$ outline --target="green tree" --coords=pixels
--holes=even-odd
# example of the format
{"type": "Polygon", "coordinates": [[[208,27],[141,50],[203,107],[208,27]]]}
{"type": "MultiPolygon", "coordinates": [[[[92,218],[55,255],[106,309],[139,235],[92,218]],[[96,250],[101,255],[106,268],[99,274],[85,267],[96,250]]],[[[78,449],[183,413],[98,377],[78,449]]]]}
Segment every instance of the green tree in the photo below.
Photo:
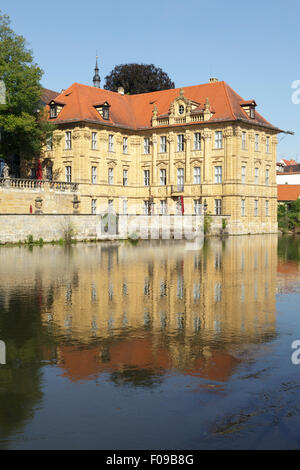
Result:
{"type": "Polygon", "coordinates": [[[300,226],[300,199],[292,202],[278,204],[278,225],[280,229],[287,230],[293,230],[300,226]]]}
{"type": "Polygon", "coordinates": [[[26,159],[31,159],[40,155],[41,150],[47,139],[53,131],[54,126],[47,121],[46,114],[41,101],[42,89],[40,83],[43,72],[34,61],[31,50],[28,49],[24,37],[16,34],[10,27],[10,18],[5,14],[0,11],[0,80],[4,81],[6,88],[6,107],[0,111],[0,117],[1,141],[0,144],[0,157],[7,158],[11,155],[18,155],[26,159]]]}
{"type": "Polygon", "coordinates": [[[156,67],[152,64],[142,64],[133,63],[129,64],[125,64],[117,65],[105,79],[104,89],[117,92],[119,87],[123,87],[126,94],[137,94],[162,90],[173,88],[176,87],[174,83],[164,71],[160,68],[156,67]]]}

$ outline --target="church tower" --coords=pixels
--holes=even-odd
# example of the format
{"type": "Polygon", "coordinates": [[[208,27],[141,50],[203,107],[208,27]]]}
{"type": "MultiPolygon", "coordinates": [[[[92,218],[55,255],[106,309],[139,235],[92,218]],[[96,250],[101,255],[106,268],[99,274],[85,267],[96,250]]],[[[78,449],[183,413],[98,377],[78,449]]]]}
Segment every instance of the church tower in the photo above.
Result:
{"type": "Polygon", "coordinates": [[[101,81],[99,73],[98,63],[97,62],[98,58],[96,55],[95,75],[94,73],[93,81],[94,87],[100,88],[100,83],[101,81]]]}

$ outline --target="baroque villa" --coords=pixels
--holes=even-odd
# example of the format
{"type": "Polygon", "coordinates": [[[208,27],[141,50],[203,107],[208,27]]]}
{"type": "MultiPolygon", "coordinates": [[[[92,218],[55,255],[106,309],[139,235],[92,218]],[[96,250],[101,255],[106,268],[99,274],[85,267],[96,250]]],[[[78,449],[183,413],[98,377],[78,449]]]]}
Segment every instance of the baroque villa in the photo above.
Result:
{"type": "MultiPolygon", "coordinates": [[[[61,181],[78,184],[79,212],[85,214],[99,214],[109,210],[124,214],[199,214],[202,210],[219,218],[226,218],[228,233],[268,233],[277,232],[276,136],[281,131],[266,120],[257,112],[255,100],[244,100],[226,82],[212,79],[206,84],[135,95],[126,95],[121,87],[117,93],[101,89],[97,65],[93,87],[75,83],[48,103],[49,120],[58,126],[42,157],[43,179],[61,181]]],[[[29,175],[30,168],[23,168],[23,175],[29,175]]]]}

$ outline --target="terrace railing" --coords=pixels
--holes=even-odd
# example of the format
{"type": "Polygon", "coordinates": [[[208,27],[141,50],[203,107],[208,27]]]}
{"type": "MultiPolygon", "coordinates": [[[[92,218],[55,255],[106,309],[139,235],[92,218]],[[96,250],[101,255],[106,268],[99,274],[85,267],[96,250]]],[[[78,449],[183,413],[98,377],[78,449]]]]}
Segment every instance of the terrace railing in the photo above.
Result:
{"type": "Polygon", "coordinates": [[[55,191],[64,192],[74,192],[78,191],[79,183],[70,183],[58,181],[41,180],[33,179],[9,178],[0,178],[0,187],[11,188],[23,190],[47,190],[47,189],[55,191]]]}

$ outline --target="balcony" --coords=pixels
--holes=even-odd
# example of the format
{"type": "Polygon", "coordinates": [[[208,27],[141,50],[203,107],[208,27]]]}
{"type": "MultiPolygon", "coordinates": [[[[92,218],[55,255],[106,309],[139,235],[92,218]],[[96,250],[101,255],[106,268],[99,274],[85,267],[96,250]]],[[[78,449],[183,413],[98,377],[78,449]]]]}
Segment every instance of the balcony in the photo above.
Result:
{"type": "Polygon", "coordinates": [[[0,178],[0,187],[6,188],[10,188],[24,190],[43,190],[48,189],[53,191],[68,192],[74,192],[78,191],[79,183],[70,183],[58,181],[41,180],[33,179],[8,178],[7,178],[0,178]]]}

